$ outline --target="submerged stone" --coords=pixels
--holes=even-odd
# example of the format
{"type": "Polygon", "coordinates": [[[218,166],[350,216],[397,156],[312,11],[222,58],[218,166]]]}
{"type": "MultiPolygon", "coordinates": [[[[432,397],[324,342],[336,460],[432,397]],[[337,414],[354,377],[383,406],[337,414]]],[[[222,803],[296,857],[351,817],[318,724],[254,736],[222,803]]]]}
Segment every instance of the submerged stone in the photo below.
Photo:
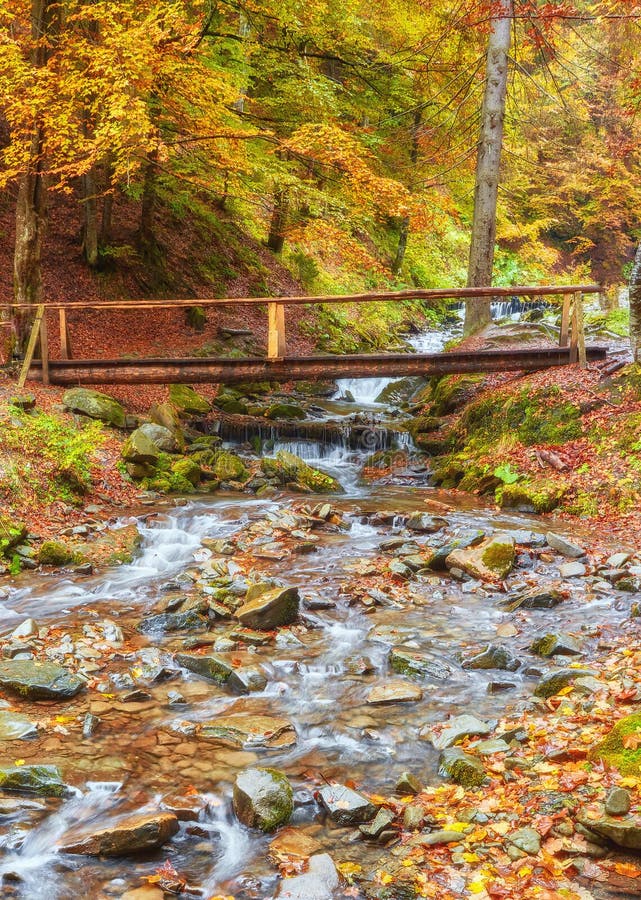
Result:
{"type": "Polygon", "coordinates": [[[298,589],[294,587],[277,587],[263,592],[259,596],[249,600],[236,611],[235,615],[243,625],[261,630],[271,630],[294,623],[298,619],[300,598],[298,589]]]}
{"type": "Polygon", "coordinates": [[[23,765],[23,766],[0,767],[0,790],[32,794],[45,797],[62,797],[66,790],[60,769],[52,765],[23,765]]]}
{"type": "Polygon", "coordinates": [[[250,768],[238,774],[235,781],[233,791],[233,809],[239,821],[251,828],[257,828],[264,832],[270,832],[288,821],[293,811],[293,790],[285,774],[277,770],[269,768],[250,768]]]}
{"type": "Polygon", "coordinates": [[[536,654],[545,657],[551,657],[555,655],[580,655],[582,651],[577,640],[570,635],[559,633],[548,633],[534,640],[529,649],[536,654]]]}
{"type": "Polygon", "coordinates": [[[110,857],[128,856],[152,850],[161,846],[171,839],[179,830],[178,818],[171,812],[154,812],[128,816],[89,832],[75,836],[71,835],[71,841],[64,843],[61,849],[63,853],[110,857]]]}
{"type": "Polygon", "coordinates": [[[77,695],[85,686],[85,681],[67,669],[53,662],[34,660],[23,660],[13,659],[0,661],[0,686],[28,699],[34,700],[63,699],[69,699],[77,695]]]}
{"type": "Polygon", "coordinates": [[[207,630],[207,619],[195,610],[187,610],[187,611],[175,613],[163,613],[151,616],[144,619],[136,626],[136,630],[144,634],[153,633],[172,632],[184,630],[207,630]]]}
{"type": "Polygon", "coordinates": [[[230,677],[233,671],[233,666],[225,660],[219,656],[204,656],[195,654],[177,653],[174,658],[176,663],[181,666],[196,674],[209,679],[219,684],[225,684],[230,677]]]}
{"type": "Polygon", "coordinates": [[[9,710],[0,709],[0,741],[4,741],[31,738],[37,735],[37,725],[27,717],[9,710]]]}
{"type": "Polygon", "coordinates": [[[509,652],[505,647],[498,645],[488,645],[484,651],[466,659],[462,663],[462,668],[470,670],[493,670],[516,671],[520,665],[520,661],[509,652]]]}
{"type": "Polygon", "coordinates": [[[377,705],[395,703],[415,702],[422,699],[422,691],[418,686],[400,681],[395,681],[375,686],[368,695],[367,699],[367,703],[371,705],[377,705]]]}
{"type": "Polygon", "coordinates": [[[394,646],[390,651],[388,659],[390,668],[397,673],[414,677],[431,677],[440,680],[446,680],[452,676],[452,669],[443,662],[417,652],[394,646]]]}
{"type": "Polygon", "coordinates": [[[280,882],[275,897],[279,900],[334,900],[340,887],[341,879],[333,860],[329,854],[323,853],[310,856],[307,869],[304,873],[285,878],[280,882]]]}
{"type": "Polygon", "coordinates": [[[218,740],[234,747],[243,748],[287,748],[296,744],[298,738],[291,722],[284,718],[261,715],[241,714],[221,716],[210,722],[203,722],[200,728],[201,736],[218,740]]]}

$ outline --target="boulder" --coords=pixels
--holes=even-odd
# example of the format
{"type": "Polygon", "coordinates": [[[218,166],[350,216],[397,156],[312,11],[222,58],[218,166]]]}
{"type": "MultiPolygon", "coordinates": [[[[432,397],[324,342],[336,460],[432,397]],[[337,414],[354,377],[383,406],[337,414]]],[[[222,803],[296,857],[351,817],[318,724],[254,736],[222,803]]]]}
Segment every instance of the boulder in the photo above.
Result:
{"type": "Polygon", "coordinates": [[[208,400],[196,392],[191,386],[183,384],[171,384],[169,387],[169,398],[170,402],[180,414],[193,415],[197,416],[201,415],[205,415],[211,411],[212,407],[208,400]]]}
{"type": "Polygon", "coordinates": [[[557,694],[566,687],[573,684],[575,680],[587,676],[591,676],[595,677],[598,673],[592,670],[576,668],[577,669],[568,668],[566,669],[559,669],[543,677],[538,683],[534,691],[535,696],[546,699],[557,694]]]}
{"type": "Polygon", "coordinates": [[[439,761],[439,774],[448,777],[465,788],[477,788],[484,782],[486,776],[484,768],[480,760],[455,747],[450,747],[442,751],[439,761]]]}
{"type": "Polygon", "coordinates": [[[616,816],[625,815],[630,811],[631,805],[631,797],[629,792],[623,788],[619,787],[614,787],[607,793],[605,804],[605,813],[609,816],[616,816]]]}
{"type": "Polygon", "coordinates": [[[231,662],[218,655],[206,656],[196,654],[176,653],[174,659],[177,664],[200,676],[207,678],[219,684],[224,684],[229,680],[234,668],[231,662]]]}
{"type": "Polygon", "coordinates": [[[332,784],[321,787],[318,792],[318,799],[332,820],[337,824],[345,826],[361,824],[370,821],[375,817],[377,810],[373,803],[362,795],[348,787],[340,784],[332,784]]]}
{"type": "Polygon", "coordinates": [[[257,828],[264,832],[270,832],[288,821],[293,811],[293,790],[285,774],[277,770],[269,768],[251,768],[238,773],[233,788],[233,809],[240,822],[251,828],[257,828]]]}
{"type": "Polygon", "coordinates": [[[302,420],[306,418],[306,414],[304,410],[299,404],[295,403],[278,402],[269,406],[265,413],[265,417],[272,420],[302,420]]]}
{"type": "Polygon", "coordinates": [[[421,700],[423,695],[421,690],[418,686],[402,681],[393,681],[375,686],[368,695],[367,699],[367,703],[371,705],[377,705],[395,703],[415,702],[421,700]]]}
{"type": "Polygon", "coordinates": [[[50,765],[24,765],[20,766],[0,767],[0,790],[5,791],[32,794],[45,797],[62,797],[67,790],[62,780],[62,775],[58,767],[50,765]]]}
{"type": "Polygon", "coordinates": [[[196,631],[207,630],[208,624],[207,619],[194,609],[173,613],[163,613],[150,616],[145,618],[136,626],[136,630],[143,634],[173,632],[185,630],[196,631]]]}
{"type": "Polygon", "coordinates": [[[176,453],[179,449],[179,445],[174,432],[170,429],[160,424],[150,422],[143,424],[136,430],[146,435],[159,450],[165,453],[176,453]]]}
{"type": "Polygon", "coordinates": [[[0,660],[0,686],[30,700],[45,700],[52,699],[56,700],[69,699],[77,695],[85,686],[85,681],[67,669],[53,662],[22,659],[0,660]]]}
{"type": "Polygon", "coordinates": [[[446,559],[446,565],[449,569],[458,568],[475,578],[487,581],[495,581],[504,579],[513,568],[515,560],[515,550],[514,539],[510,534],[502,536],[496,536],[475,547],[453,550],[446,559]]]}
{"type": "Polygon", "coordinates": [[[534,829],[530,827],[524,827],[509,833],[506,837],[507,842],[522,853],[528,856],[535,856],[540,852],[541,846],[541,838],[539,833],[534,829]]]}
{"type": "Polygon", "coordinates": [[[227,450],[213,450],[209,460],[209,467],[215,477],[221,481],[227,482],[232,481],[242,482],[246,481],[250,474],[240,457],[236,454],[227,450]]]}
{"type": "Polygon", "coordinates": [[[122,447],[121,454],[122,458],[127,462],[137,464],[143,464],[154,466],[157,464],[162,451],[154,442],[141,426],[132,433],[122,447]]]}
{"type": "Polygon", "coordinates": [[[641,777],[641,713],[634,713],[620,719],[606,736],[590,750],[588,759],[605,763],[607,767],[616,769],[620,774],[637,778],[641,777]]]}
{"type": "Polygon", "coordinates": [[[65,544],[60,541],[54,540],[47,540],[42,543],[38,551],[37,558],[39,565],[56,566],[58,567],[67,565],[73,562],[75,558],[74,552],[65,544]]]}
{"type": "Polygon", "coordinates": [[[641,818],[634,816],[629,816],[625,818],[613,818],[606,815],[595,820],[586,813],[580,812],[577,816],[578,822],[592,832],[611,841],[618,846],[627,849],[637,851],[641,850],[641,818]]]}
{"type": "Polygon", "coordinates": [[[561,555],[571,558],[577,558],[585,556],[585,550],[579,545],[553,532],[546,533],[546,541],[549,546],[561,555]]]}
{"type": "Polygon", "coordinates": [[[493,670],[516,671],[520,665],[520,661],[515,657],[503,646],[489,644],[485,650],[466,659],[462,663],[462,668],[470,670],[493,670]]]}
{"type": "Polygon", "coordinates": [[[291,624],[297,620],[299,612],[300,595],[296,587],[277,587],[265,591],[258,596],[245,602],[235,613],[236,618],[246,627],[267,631],[291,624]]]}
{"type": "Polygon", "coordinates": [[[27,526],[23,523],[12,519],[5,515],[0,514],[0,557],[4,556],[10,558],[12,551],[26,539],[28,532],[27,526]]]}
{"type": "Polygon", "coordinates": [[[400,647],[391,647],[388,658],[390,668],[397,673],[414,677],[425,678],[429,677],[441,680],[446,680],[452,676],[452,669],[446,664],[434,658],[418,652],[400,647]]]}
{"type": "Polygon", "coordinates": [[[311,856],[305,873],[285,878],[280,882],[275,897],[279,900],[332,900],[336,897],[341,883],[341,879],[333,860],[329,854],[324,853],[311,856]]]}
{"type": "Polygon", "coordinates": [[[579,655],[582,653],[578,641],[570,635],[558,632],[560,633],[548,633],[537,638],[531,644],[529,649],[534,653],[543,657],[551,657],[557,655],[579,655]]]}
{"type": "Polygon", "coordinates": [[[270,478],[276,478],[283,484],[299,484],[315,493],[342,493],[343,489],[337,480],[326,473],[312,467],[299,457],[287,451],[279,451],[275,459],[265,458],[261,461],[261,466],[266,476],[270,478]]]}
{"type": "Polygon", "coordinates": [[[220,716],[211,722],[203,722],[200,728],[200,736],[215,739],[235,748],[287,748],[296,744],[297,738],[293,725],[287,720],[283,718],[261,715],[254,715],[241,713],[227,716],[220,716]]]}
{"type": "Polygon", "coordinates": [[[116,857],[133,855],[155,849],[167,843],[179,830],[179,823],[176,816],[169,812],[151,812],[127,816],[97,829],[63,838],[61,849],[63,853],[95,856],[116,857]]]}
{"type": "Polygon", "coordinates": [[[122,405],[114,399],[97,391],[79,387],[68,390],[64,393],[62,400],[64,406],[73,412],[101,421],[119,428],[126,428],[126,414],[122,405]]]}
{"type": "Polygon", "coordinates": [[[468,736],[487,736],[491,731],[490,725],[472,715],[465,714],[450,719],[442,729],[436,730],[429,728],[424,735],[422,730],[419,737],[427,737],[436,750],[444,750],[468,736]]]}

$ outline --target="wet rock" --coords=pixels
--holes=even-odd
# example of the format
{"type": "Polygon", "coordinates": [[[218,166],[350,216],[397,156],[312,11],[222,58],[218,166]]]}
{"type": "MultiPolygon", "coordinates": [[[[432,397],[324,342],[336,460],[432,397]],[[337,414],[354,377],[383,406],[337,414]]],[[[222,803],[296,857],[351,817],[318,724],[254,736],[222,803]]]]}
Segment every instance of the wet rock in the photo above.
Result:
{"type": "Polygon", "coordinates": [[[301,829],[293,827],[285,827],[272,840],[269,845],[268,856],[271,862],[279,868],[285,862],[296,865],[308,859],[321,850],[321,844],[314,838],[301,829]]]}
{"type": "Polygon", "coordinates": [[[225,684],[230,677],[233,671],[233,667],[231,663],[218,656],[203,656],[195,654],[177,653],[174,658],[176,663],[181,666],[196,674],[209,679],[219,684],[225,684]]]}
{"type": "Polygon", "coordinates": [[[520,665],[520,661],[515,657],[503,646],[489,644],[483,652],[463,660],[462,664],[462,668],[470,670],[490,670],[495,669],[509,671],[516,671],[520,665]]]}
{"type": "Polygon", "coordinates": [[[58,767],[50,765],[25,765],[21,766],[0,767],[0,790],[32,794],[45,797],[62,797],[66,791],[66,787],[63,782],[61,772],[58,767]]]}
{"type": "Polygon", "coordinates": [[[299,405],[295,403],[278,402],[269,406],[265,413],[265,417],[269,419],[276,420],[280,419],[285,420],[302,420],[306,418],[306,414],[303,408],[299,405]]]}
{"type": "Polygon", "coordinates": [[[9,710],[0,709],[0,741],[6,741],[31,738],[37,736],[37,725],[25,716],[9,710]]]}
{"type": "Polygon", "coordinates": [[[82,735],[83,739],[87,739],[93,736],[100,723],[100,718],[88,712],[84,717],[82,735]]]}
{"type": "Polygon", "coordinates": [[[119,428],[126,428],[126,415],[123,406],[118,402],[109,396],[96,391],[84,388],[72,388],[64,393],[62,400],[64,406],[73,412],[101,421],[119,428]]]}
{"type": "Polygon", "coordinates": [[[560,575],[564,578],[584,577],[587,573],[587,567],[583,564],[579,562],[570,562],[561,565],[559,568],[560,575]]]}
{"type": "Polygon", "coordinates": [[[564,600],[565,594],[561,591],[557,585],[551,585],[545,588],[535,588],[521,593],[515,597],[510,598],[502,603],[510,612],[518,608],[531,609],[550,609],[556,606],[564,600]]]}
{"type": "Polygon", "coordinates": [[[176,816],[179,821],[197,821],[202,813],[207,807],[207,802],[205,798],[197,794],[190,794],[186,795],[176,794],[172,794],[163,798],[161,804],[164,809],[176,816]]]}
{"type": "Polygon", "coordinates": [[[443,750],[452,746],[464,738],[470,736],[487,736],[491,731],[490,726],[485,722],[472,715],[466,714],[449,719],[443,729],[435,729],[429,728],[421,731],[419,736],[424,739],[429,739],[436,750],[443,750]]]}
{"type": "Polygon", "coordinates": [[[272,716],[244,714],[221,716],[210,722],[203,722],[200,728],[200,736],[216,739],[230,746],[241,748],[287,748],[296,744],[297,738],[293,725],[287,719],[272,716]]]}
{"type": "Polygon", "coordinates": [[[535,856],[540,852],[541,846],[541,839],[539,833],[531,827],[524,827],[508,834],[507,837],[507,842],[527,856],[535,856]]]}
{"type": "Polygon", "coordinates": [[[390,573],[399,577],[406,579],[412,578],[413,570],[409,566],[397,559],[392,559],[388,565],[390,573]]]}
{"type": "Polygon", "coordinates": [[[171,812],[154,812],[127,816],[90,832],[69,835],[62,844],[61,851],[70,854],[112,857],[128,856],[155,849],[167,843],[179,830],[178,818],[171,812]]]}
{"type": "Polygon", "coordinates": [[[340,876],[332,859],[327,853],[313,855],[309,860],[307,871],[302,874],[286,878],[280,882],[275,897],[279,900],[333,900],[337,895],[341,882],[340,876]]]}
{"type": "Polygon", "coordinates": [[[227,682],[227,686],[235,693],[242,694],[247,694],[264,690],[267,685],[267,679],[262,669],[257,666],[241,666],[243,667],[234,668],[227,682]]]}
{"type": "Polygon", "coordinates": [[[279,451],[275,459],[265,458],[261,461],[261,466],[267,478],[276,478],[282,484],[297,484],[315,493],[342,493],[343,489],[338,481],[326,473],[310,466],[299,457],[286,451],[279,451]]]}
{"type": "Polygon", "coordinates": [[[393,647],[390,651],[388,659],[390,668],[399,674],[422,678],[427,677],[435,678],[439,680],[446,680],[452,676],[452,669],[444,663],[426,655],[399,647],[393,647]]]}
{"type": "Polygon", "coordinates": [[[85,681],[65,668],[55,663],[32,660],[23,660],[13,659],[0,661],[0,686],[28,699],[34,700],[57,699],[69,699],[75,696],[85,687],[85,681]]]}
{"type": "Polygon", "coordinates": [[[293,790],[285,774],[277,770],[269,768],[250,768],[238,774],[235,781],[233,791],[233,809],[239,821],[251,828],[257,828],[264,832],[269,832],[288,821],[293,811],[293,790]]]}
{"type": "Polygon", "coordinates": [[[402,795],[415,795],[420,793],[424,787],[423,783],[414,775],[408,772],[404,772],[399,777],[395,785],[396,792],[402,795]]]}
{"type": "Polygon", "coordinates": [[[423,695],[421,689],[415,685],[400,681],[395,681],[375,686],[368,695],[367,699],[367,703],[371,705],[376,705],[396,703],[415,702],[421,700],[423,695]]]}
{"type": "MultiPolygon", "coordinates": [[[[484,782],[486,775],[482,763],[476,758],[455,747],[450,747],[442,751],[439,761],[439,774],[449,777],[453,781],[466,788],[473,788],[478,787],[484,782]]],[[[461,839],[459,834],[457,839],[461,839]]]]}
{"type": "Polygon", "coordinates": [[[577,817],[578,821],[592,832],[611,841],[622,848],[633,850],[641,850],[641,819],[633,816],[625,818],[612,818],[606,815],[599,819],[590,818],[587,814],[580,812],[577,817]]]}
{"type": "Polygon", "coordinates": [[[496,536],[479,545],[463,549],[455,549],[447,557],[445,562],[448,569],[460,569],[474,578],[486,581],[503,580],[512,569],[515,561],[515,547],[513,538],[508,535],[505,536],[496,536]]]}
{"type": "Polygon", "coordinates": [[[242,460],[237,454],[227,450],[219,450],[213,452],[210,459],[209,467],[213,476],[223,482],[245,482],[249,476],[249,472],[242,460]]]}
{"type": "Polygon", "coordinates": [[[364,656],[355,656],[347,657],[344,661],[344,668],[345,672],[354,675],[368,675],[376,672],[376,667],[368,657],[364,656]]]}
{"type": "Polygon", "coordinates": [[[435,533],[448,525],[447,519],[432,516],[426,513],[419,512],[415,512],[410,515],[404,526],[409,530],[418,533],[435,533]]]}
{"type": "Polygon", "coordinates": [[[608,792],[605,803],[605,813],[609,816],[614,816],[625,815],[630,811],[631,803],[631,798],[628,791],[620,787],[614,787],[608,792]]]}
{"type": "Polygon", "coordinates": [[[186,630],[193,631],[207,630],[208,624],[207,619],[193,609],[182,612],[174,613],[163,613],[147,617],[137,624],[136,630],[144,634],[173,632],[186,630]]]}
{"type": "Polygon", "coordinates": [[[571,558],[577,558],[585,556],[585,550],[577,544],[553,532],[546,533],[546,541],[549,546],[561,555],[571,558]]]}
{"type": "Polygon", "coordinates": [[[294,587],[279,587],[267,591],[243,604],[235,613],[236,617],[243,625],[261,630],[271,630],[294,623],[298,619],[300,599],[298,589],[294,587]]]}
{"type": "Polygon", "coordinates": [[[487,686],[487,693],[492,695],[502,693],[513,689],[517,686],[514,682],[499,680],[495,681],[490,681],[487,686]]]}
{"type": "Polygon", "coordinates": [[[359,829],[362,834],[369,838],[377,839],[388,828],[392,825],[395,820],[395,814],[389,809],[385,807],[380,807],[371,823],[364,825],[360,825],[359,829]]]}
{"type": "Polygon", "coordinates": [[[574,683],[576,679],[587,676],[596,676],[597,673],[591,670],[583,669],[574,669],[568,668],[557,670],[542,678],[537,685],[534,691],[534,695],[541,698],[546,699],[557,694],[564,688],[574,683]]]}
{"type": "Polygon", "coordinates": [[[38,626],[36,622],[33,618],[28,618],[21,623],[11,634],[11,639],[18,641],[35,636],[38,632],[38,626]]]}
{"type": "Polygon", "coordinates": [[[55,540],[48,540],[43,542],[38,551],[37,558],[39,564],[49,566],[64,566],[74,561],[75,555],[73,551],[63,542],[55,540]]]}
{"type": "Polygon", "coordinates": [[[548,633],[534,640],[529,649],[536,654],[545,657],[551,657],[557,655],[579,655],[582,653],[578,641],[570,635],[562,633],[548,633]]]}
{"type": "Polygon", "coordinates": [[[345,826],[350,825],[356,825],[371,821],[376,815],[377,809],[367,798],[348,787],[340,784],[334,784],[321,787],[318,792],[319,801],[330,817],[336,824],[345,826]]]}
{"type": "Polygon", "coordinates": [[[212,407],[208,400],[194,390],[191,386],[182,384],[171,384],[169,387],[169,399],[174,408],[181,414],[194,415],[205,415],[210,412],[212,407]]]}
{"type": "Polygon", "coordinates": [[[410,804],[405,807],[403,814],[403,829],[409,831],[415,831],[422,827],[425,819],[425,808],[420,804],[410,804]]]}
{"type": "Polygon", "coordinates": [[[156,887],[150,884],[147,884],[137,888],[127,891],[120,896],[119,900],[164,900],[165,895],[163,890],[156,887]]]}

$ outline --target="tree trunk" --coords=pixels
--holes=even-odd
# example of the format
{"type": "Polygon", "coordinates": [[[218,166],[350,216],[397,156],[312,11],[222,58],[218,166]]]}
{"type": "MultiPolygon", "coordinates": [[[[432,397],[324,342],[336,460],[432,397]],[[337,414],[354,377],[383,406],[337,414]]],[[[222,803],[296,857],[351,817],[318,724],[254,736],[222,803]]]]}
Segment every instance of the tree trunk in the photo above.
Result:
{"type": "Polygon", "coordinates": [[[285,188],[276,188],[274,195],[274,204],[267,243],[267,247],[276,254],[281,254],[284,246],[289,200],[288,193],[285,188]]]}
{"type": "Polygon", "coordinates": [[[409,233],[409,229],[410,221],[408,217],[404,217],[401,221],[400,225],[399,236],[396,252],[391,268],[392,274],[398,275],[402,267],[405,255],[409,233]]]}
{"type": "Polygon", "coordinates": [[[630,326],[630,341],[635,362],[641,362],[641,241],[637,249],[629,284],[630,326]]]}
{"type": "Polygon", "coordinates": [[[93,168],[82,176],[83,208],[84,215],[83,228],[83,254],[88,265],[93,268],[97,267],[99,257],[98,218],[96,180],[93,168]]]}
{"type": "MultiPolygon", "coordinates": [[[[480,135],[477,156],[473,220],[467,284],[472,287],[491,285],[494,259],[494,249],[496,233],[496,214],[503,136],[503,128],[507,93],[508,57],[510,48],[513,10],[513,0],[500,0],[500,13],[493,19],[488,42],[485,91],[482,110],[480,135]]],[[[466,303],[465,334],[475,333],[491,322],[490,300],[471,300],[466,303]]]]}
{"type": "Polygon", "coordinates": [[[157,162],[158,154],[154,149],[148,156],[144,174],[142,201],[139,235],[139,243],[144,253],[151,253],[155,247],[154,218],[156,199],[157,162]]]}
{"type": "MultiPolygon", "coordinates": [[[[410,153],[410,160],[412,167],[411,182],[409,186],[410,193],[414,190],[414,186],[415,169],[418,161],[419,153],[419,145],[420,131],[422,120],[422,107],[414,111],[412,130],[412,139],[410,153]]],[[[410,229],[410,219],[406,216],[401,220],[399,234],[399,239],[395,256],[391,268],[393,274],[397,276],[402,267],[404,261],[410,229]]]]}
{"type": "Polygon", "coordinates": [[[103,202],[99,241],[101,248],[109,243],[112,231],[112,226],[113,204],[114,200],[113,189],[105,194],[103,202]]]}

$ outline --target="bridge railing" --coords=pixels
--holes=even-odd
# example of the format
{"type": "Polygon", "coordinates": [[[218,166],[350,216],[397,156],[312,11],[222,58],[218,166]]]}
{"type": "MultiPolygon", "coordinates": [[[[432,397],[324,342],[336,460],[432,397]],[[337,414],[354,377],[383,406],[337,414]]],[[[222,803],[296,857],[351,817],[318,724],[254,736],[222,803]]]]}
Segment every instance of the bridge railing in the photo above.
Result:
{"type": "Polygon", "coordinates": [[[570,361],[586,366],[586,353],[583,322],[583,303],[585,295],[601,294],[602,288],[597,284],[447,288],[443,289],[412,289],[390,292],[370,292],[344,295],[231,298],[199,298],[180,300],[152,299],[120,301],[84,301],[72,302],[56,301],[34,307],[26,304],[3,304],[10,317],[19,311],[32,310],[35,315],[19,379],[19,388],[23,387],[39,343],[42,379],[45,384],[49,383],[49,351],[47,315],[57,311],[59,319],[60,359],[69,361],[72,357],[72,344],[67,314],[72,311],[89,310],[104,312],[109,310],[134,312],[143,310],[188,308],[196,306],[205,308],[244,305],[267,307],[267,360],[281,360],[287,356],[285,307],[326,304],[346,304],[451,300],[465,301],[486,299],[517,298],[528,301],[555,297],[561,301],[560,347],[570,349],[570,361]]]}

